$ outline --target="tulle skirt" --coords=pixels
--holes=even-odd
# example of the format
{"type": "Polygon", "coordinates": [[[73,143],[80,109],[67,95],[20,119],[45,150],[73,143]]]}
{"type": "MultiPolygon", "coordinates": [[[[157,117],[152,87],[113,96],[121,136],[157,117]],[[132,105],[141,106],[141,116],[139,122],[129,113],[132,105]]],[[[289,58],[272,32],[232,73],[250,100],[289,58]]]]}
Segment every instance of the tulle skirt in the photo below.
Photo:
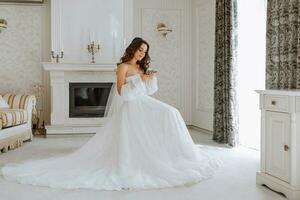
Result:
{"type": "Polygon", "coordinates": [[[75,189],[80,188],[111,190],[136,189],[162,188],[194,183],[209,178],[220,164],[220,162],[206,153],[203,149],[197,147],[193,142],[182,117],[177,109],[165,103],[146,95],[142,95],[134,100],[124,102],[117,114],[113,115],[107,122],[89,141],[76,151],[70,154],[58,157],[52,157],[40,160],[29,160],[23,163],[13,164],[8,164],[1,169],[3,176],[8,180],[16,181],[20,183],[57,188],[75,189]]]}

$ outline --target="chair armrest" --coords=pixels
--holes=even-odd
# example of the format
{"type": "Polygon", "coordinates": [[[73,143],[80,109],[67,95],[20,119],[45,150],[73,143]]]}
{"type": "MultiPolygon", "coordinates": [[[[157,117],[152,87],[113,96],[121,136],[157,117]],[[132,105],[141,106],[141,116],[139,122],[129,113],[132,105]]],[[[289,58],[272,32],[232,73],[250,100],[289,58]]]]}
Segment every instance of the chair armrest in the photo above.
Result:
{"type": "Polygon", "coordinates": [[[29,95],[26,100],[25,103],[24,108],[28,113],[28,119],[30,122],[30,124],[32,120],[32,116],[37,114],[36,107],[36,101],[37,101],[35,96],[33,95],[29,95]]]}

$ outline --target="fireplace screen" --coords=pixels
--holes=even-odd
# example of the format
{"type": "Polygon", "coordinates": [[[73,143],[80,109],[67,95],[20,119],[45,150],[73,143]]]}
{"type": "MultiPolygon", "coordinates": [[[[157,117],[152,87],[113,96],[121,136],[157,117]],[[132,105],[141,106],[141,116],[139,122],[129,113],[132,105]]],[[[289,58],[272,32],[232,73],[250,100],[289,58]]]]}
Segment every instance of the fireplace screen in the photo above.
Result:
{"type": "Polygon", "coordinates": [[[82,118],[91,117],[103,117],[104,115],[106,106],[112,85],[114,83],[69,83],[69,117],[71,118],[84,117],[82,118]]]}

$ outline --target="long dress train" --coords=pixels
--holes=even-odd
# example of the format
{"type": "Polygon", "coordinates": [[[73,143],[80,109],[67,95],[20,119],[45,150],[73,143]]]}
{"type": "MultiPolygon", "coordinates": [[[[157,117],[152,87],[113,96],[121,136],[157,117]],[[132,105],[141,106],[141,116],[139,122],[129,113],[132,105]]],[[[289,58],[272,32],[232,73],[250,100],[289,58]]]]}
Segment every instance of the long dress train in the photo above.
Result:
{"type": "MultiPolygon", "coordinates": [[[[126,78],[126,82],[123,86],[121,92],[122,96],[117,95],[120,100],[114,105],[114,112],[104,127],[100,130],[84,145],[79,149],[72,153],[67,155],[39,160],[32,160],[21,163],[5,165],[1,170],[5,179],[25,184],[71,189],[80,188],[100,189],[111,190],[157,188],[176,186],[198,182],[211,176],[219,164],[217,160],[212,158],[205,152],[194,144],[179,111],[175,108],[150,96],[157,91],[157,77],[147,81],[142,81],[140,75],[137,74],[126,78]]],[[[116,87],[112,88],[116,94],[116,87]]]]}

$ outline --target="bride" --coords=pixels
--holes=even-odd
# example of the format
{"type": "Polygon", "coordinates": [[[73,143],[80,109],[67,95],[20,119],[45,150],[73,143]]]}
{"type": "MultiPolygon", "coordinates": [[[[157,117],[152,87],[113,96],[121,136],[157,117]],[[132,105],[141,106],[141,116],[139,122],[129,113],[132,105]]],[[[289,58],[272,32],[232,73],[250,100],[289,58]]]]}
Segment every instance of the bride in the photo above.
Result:
{"type": "Polygon", "coordinates": [[[149,96],[157,91],[157,78],[153,72],[147,70],[150,61],[149,52],[149,44],[141,38],[135,38],[127,48],[117,68],[117,84],[113,86],[109,99],[110,104],[106,114],[109,118],[106,124],[84,145],[79,149],[71,154],[58,157],[52,157],[40,160],[32,160],[17,164],[7,164],[1,170],[5,179],[25,184],[71,189],[82,188],[112,190],[158,188],[176,186],[195,183],[210,177],[218,165],[217,161],[208,155],[194,144],[186,127],[185,123],[177,109],[169,105],[149,96]]]}

